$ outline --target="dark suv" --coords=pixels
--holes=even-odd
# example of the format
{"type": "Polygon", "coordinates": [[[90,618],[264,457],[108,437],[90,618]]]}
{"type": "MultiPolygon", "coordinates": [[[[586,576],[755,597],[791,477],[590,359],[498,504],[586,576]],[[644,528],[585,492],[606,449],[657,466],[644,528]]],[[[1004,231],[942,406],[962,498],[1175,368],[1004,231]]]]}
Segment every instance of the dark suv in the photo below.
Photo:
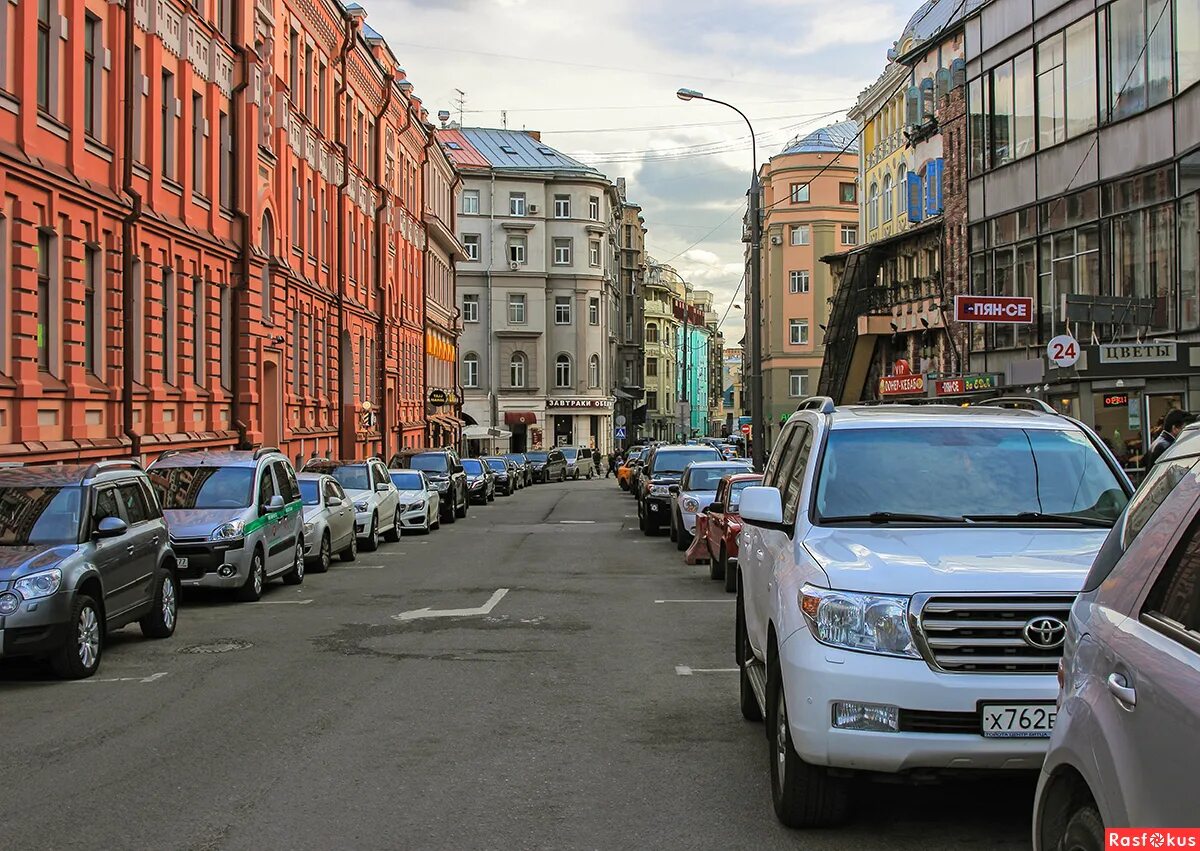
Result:
{"type": "Polygon", "coordinates": [[[637,490],[639,526],[646,535],[654,535],[662,524],[669,522],[673,489],[677,492],[683,472],[690,463],[700,461],[722,461],[723,457],[719,451],[709,446],[697,445],[660,445],[651,450],[638,481],[637,490]]]}
{"type": "Polygon", "coordinates": [[[437,449],[417,450],[409,449],[394,455],[389,466],[393,469],[414,469],[423,471],[431,486],[439,492],[441,520],[449,524],[454,523],[456,519],[466,517],[468,508],[467,476],[457,453],[451,449],[437,449]]]}
{"type": "Polygon", "coordinates": [[[175,562],[163,514],[145,473],[135,461],[104,461],[89,465],[0,466],[0,658],[19,657],[48,658],[55,672],[65,678],[86,678],[98,669],[107,633],[137,620],[147,638],[166,638],[173,634],[177,619],[178,584],[175,562]]]}

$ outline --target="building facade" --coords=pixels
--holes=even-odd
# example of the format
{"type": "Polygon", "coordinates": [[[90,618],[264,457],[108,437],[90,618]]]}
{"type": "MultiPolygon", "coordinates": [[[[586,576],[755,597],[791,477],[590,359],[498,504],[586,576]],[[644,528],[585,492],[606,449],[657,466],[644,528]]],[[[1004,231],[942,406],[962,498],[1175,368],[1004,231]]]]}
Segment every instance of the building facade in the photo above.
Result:
{"type": "Polygon", "coordinates": [[[565,445],[594,447],[607,453],[613,441],[613,368],[618,330],[611,326],[620,314],[612,302],[617,289],[613,262],[620,207],[614,185],[599,172],[546,146],[535,132],[448,128],[438,131],[440,144],[463,175],[457,233],[466,254],[456,277],[463,328],[460,344],[460,381],[463,391],[464,434],[472,451],[509,448],[522,451],[565,445]]]}
{"type": "Polygon", "coordinates": [[[423,217],[428,237],[422,259],[425,280],[423,313],[424,321],[425,368],[423,393],[428,423],[425,443],[431,447],[458,446],[462,436],[461,391],[458,381],[457,350],[461,325],[456,296],[455,264],[464,259],[464,250],[456,235],[456,217],[460,202],[461,179],[439,144],[428,145],[424,171],[426,202],[423,217]]]}
{"type": "Polygon", "coordinates": [[[620,276],[617,320],[614,324],[619,337],[613,369],[615,406],[614,446],[625,451],[643,432],[646,421],[645,393],[643,372],[645,359],[644,338],[645,317],[643,287],[647,271],[645,250],[646,228],[640,206],[627,200],[625,178],[618,178],[616,182],[620,209],[620,219],[618,235],[620,276]]]}
{"type": "Polygon", "coordinates": [[[677,399],[682,403],[677,431],[687,438],[707,436],[709,431],[709,418],[711,407],[711,346],[716,320],[712,307],[713,301],[712,293],[704,290],[692,290],[689,286],[686,290],[686,301],[677,298],[673,306],[676,318],[682,322],[677,339],[676,352],[679,382],[676,392],[677,399]]]}
{"type": "Polygon", "coordinates": [[[682,330],[682,312],[677,316],[675,306],[685,295],[685,283],[673,267],[647,258],[647,275],[644,290],[644,314],[645,318],[644,345],[645,355],[644,372],[647,437],[657,440],[673,440],[679,429],[679,416],[677,402],[679,389],[678,348],[682,330]]]}

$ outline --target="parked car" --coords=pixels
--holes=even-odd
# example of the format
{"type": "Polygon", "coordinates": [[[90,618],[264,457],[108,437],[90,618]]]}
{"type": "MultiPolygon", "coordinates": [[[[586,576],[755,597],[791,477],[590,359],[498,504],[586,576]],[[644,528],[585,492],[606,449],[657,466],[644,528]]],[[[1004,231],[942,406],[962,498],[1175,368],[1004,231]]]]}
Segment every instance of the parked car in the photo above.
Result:
{"type": "Polygon", "coordinates": [[[747,487],[762,483],[761,474],[747,472],[730,475],[723,478],[719,484],[712,503],[705,510],[708,516],[707,533],[707,548],[710,566],[710,579],[724,580],[726,592],[736,592],[736,575],[727,569],[728,560],[738,558],[738,537],[742,527],[739,508],[741,493],[747,487]]]}
{"type": "Polygon", "coordinates": [[[305,472],[297,476],[303,506],[304,536],[305,546],[304,555],[306,562],[314,572],[322,573],[328,570],[334,553],[339,554],[343,561],[354,561],[357,554],[357,541],[354,505],[341,485],[331,474],[305,472]]]}
{"type": "Polygon", "coordinates": [[[301,584],[305,573],[302,500],[296,475],[290,461],[275,448],[263,447],[253,450],[221,451],[183,451],[163,453],[146,471],[165,514],[177,563],[177,573],[183,587],[208,587],[232,590],[239,601],[259,600],[268,581],[280,576],[286,584],[301,584]]]}
{"type": "Polygon", "coordinates": [[[136,621],[147,638],[169,638],[176,628],[178,595],[176,561],[161,508],[141,467],[135,462],[114,460],[82,465],[0,466],[0,659],[22,657],[45,658],[59,677],[75,679],[90,677],[99,667],[108,633],[136,621]]]}
{"type": "Polygon", "coordinates": [[[564,447],[561,451],[566,461],[567,467],[567,477],[576,480],[583,478],[592,479],[595,473],[596,465],[593,450],[589,448],[564,447]]]}
{"type": "Polygon", "coordinates": [[[466,517],[468,508],[467,477],[457,453],[451,449],[427,449],[423,450],[404,450],[393,457],[390,466],[395,469],[417,469],[424,472],[428,480],[439,493],[440,499],[441,520],[449,524],[455,523],[456,519],[466,517]]]}
{"type": "Polygon", "coordinates": [[[378,548],[380,536],[391,542],[400,541],[401,527],[398,493],[382,461],[375,458],[365,460],[345,461],[315,458],[304,466],[305,472],[322,472],[331,475],[343,486],[355,509],[356,533],[359,539],[359,546],[363,551],[372,552],[378,548]]]}
{"type": "Polygon", "coordinates": [[[520,487],[525,487],[533,484],[534,480],[533,467],[531,462],[528,458],[525,453],[508,453],[504,457],[514,463],[520,472],[520,487]]]}
{"type": "Polygon", "coordinates": [[[398,492],[400,507],[402,528],[428,532],[440,528],[441,508],[441,501],[439,492],[428,480],[423,472],[418,470],[392,470],[389,475],[398,492]]]}
{"type": "Polygon", "coordinates": [[[642,456],[645,450],[641,447],[633,447],[626,454],[622,462],[617,470],[617,483],[621,490],[628,491],[630,488],[630,478],[635,464],[642,456]]]}
{"type": "Polygon", "coordinates": [[[629,478],[630,488],[630,493],[636,500],[640,498],[642,487],[641,477],[651,449],[647,449],[645,453],[631,462],[631,466],[629,478]]]}
{"type": "Polygon", "coordinates": [[[489,456],[482,459],[488,467],[490,467],[495,477],[495,493],[510,496],[517,490],[519,473],[514,463],[501,456],[489,456]]]}
{"type": "Polygon", "coordinates": [[[719,452],[710,446],[697,445],[662,445],[651,450],[639,479],[638,510],[640,528],[648,536],[656,533],[662,524],[670,522],[673,498],[671,488],[678,485],[685,469],[690,463],[722,460],[719,452]]]}
{"type": "Polygon", "coordinates": [[[534,482],[547,483],[553,481],[565,481],[567,474],[567,465],[562,450],[552,449],[547,451],[535,451],[526,453],[533,468],[534,482]]]}
{"type": "Polygon", "coordinates": [[[479,458],[467,458],[461,461],[466,473],[469,499],[482,505],[495,499],[495,477],[490,467],[479,458]]]}
{"type": "Polygon", "coordinates": [[[679,550],[684,552],[691,544],[695,531],[697,515],[706,509],[716,498],[717,485],[725,475],[742,472],[750,472],[750,466],[745,463],[730,462],[724,459],[717,461],[692,462],[685,470],[678,486],[672,486],[673,499],[670,520],[670,539],[675,542],[679,550]]]}
{"type": "Polygon", "coordinates": [[[1068,611],[1105,536],[1128,501],[1133,488],[1107,447],[1082,423],[1057,413],[982,407],[880,405],[839,407],[827,399],[794,413],[783,427],[761,485],[742,491],[739,557],[728,564],[738,570],[735,645],[743,717],[767,720],[772,798],[776,816],[793,827],[835,823],[849,812],[851,776],[858,772],[901,776],[964,769],[1035,771],[1041,766],[1054,720],[1055,678],[1068,611]]]}
{"type": "MultiPolygon", "coordinates": [[[[1105,842],[1105,827],[1194,827],[1198,820],[1193,774],[1200,757],[1200,545],[1200,439],[1185,440],[1183,435],[1154,465],[1105,542],[1072,609],[1066,631],[1057,719],[1034,801],[1034,851],[1096,851],[1113,846],[1105,842]]],[[[1149,846],[1170,847],[1150,839],[1149,846]]]]}

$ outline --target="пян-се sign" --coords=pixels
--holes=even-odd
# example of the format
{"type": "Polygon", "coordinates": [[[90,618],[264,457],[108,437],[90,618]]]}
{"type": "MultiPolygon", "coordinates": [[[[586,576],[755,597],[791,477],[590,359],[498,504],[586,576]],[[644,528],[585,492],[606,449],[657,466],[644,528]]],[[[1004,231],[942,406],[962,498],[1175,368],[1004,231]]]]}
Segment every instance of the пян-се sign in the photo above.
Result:
{"type": "Polygon", "coordinates": [[[1034,322],[1034,303],[1031,297],[956,295],[955,300],[955,319],[962,322],[1003,323],[1030,324],[1034,322]]]}

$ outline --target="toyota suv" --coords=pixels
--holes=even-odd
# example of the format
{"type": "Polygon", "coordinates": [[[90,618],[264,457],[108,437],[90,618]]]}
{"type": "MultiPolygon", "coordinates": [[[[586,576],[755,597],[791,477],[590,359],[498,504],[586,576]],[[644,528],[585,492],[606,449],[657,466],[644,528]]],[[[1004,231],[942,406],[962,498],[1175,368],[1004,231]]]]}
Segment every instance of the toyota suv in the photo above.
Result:
{"type": "Polygon", "coordinates": [[[175,561],[162,512],[142,468],[133,460],[104,461],[89,465],[0,466],[0,658],[26,657],[47,658],[58,676],[75,679],[89,677],[98,669],[108,633],[136,620],[147,638],[168,638],[176,629],[178,600],[175,561]]]}
{"type": "Polygon", "coordinates": [[[389,465],[393,469],[414,469],[424,471],[429,484],[439,492],[441,520],[452,525],[457,519],[466,517],[468,509],[468,496],[467,477],[460,458],[454,450],[448,449],[404,450],[393,457],[389,465]]]}
{"type": "Polygon", "coordinates": [[[162,454],[147,471],[168,523],[182,586],[230,589],[240,601],[253,602],[260,598],[268,580],[280,576],[286,584],[300,585],[305,575],[302,497],[291,462],[275,448],[263,447],[254,450],[176,451],[162,454]]]}
{"type": "Polygon", "coordinates": [[[646,536],[656,534],[660,526],[670,522],[671,506],[684,470],[693,462],[722,461],[722,455],[712,447],[700,445],[661,445],[651,449],[637,483],[638,514],[640,527],[646,536]]]}
{"type": "Polygon", "coordinates": [[[1105,537],[1129,499],[1132,487],[1105,444],[1082,424],[1039,404],[1037,409],[895,405],[835,407],[830,399],[816,399],[788,418],[765,472],[763,485],[742,491],[739,558],[728,562],[738,575],[735,655],[740,672],[741,713],[749,720],[766,719],[772,799],[779,820],[794,827],[836,823],[848,813],[850,777],[856,773],[921,778],[955,770],[1039,770],[1056,717],[1057,674],[1070,608],[1105,537]]]}
{"type": "Polygon", "coordinates": [[[401,536],[401,510],[398,492],[381,460],[373,458],[359,461],[341,461],[325,459],[312,459],[305,465],[304,472],[324,473],[333,476],[345,491],[355,510],[355,528],[359,549],[365,552],[372,552],[378,549],[381,534],[390,542],[398,542],[401,536]]]}

